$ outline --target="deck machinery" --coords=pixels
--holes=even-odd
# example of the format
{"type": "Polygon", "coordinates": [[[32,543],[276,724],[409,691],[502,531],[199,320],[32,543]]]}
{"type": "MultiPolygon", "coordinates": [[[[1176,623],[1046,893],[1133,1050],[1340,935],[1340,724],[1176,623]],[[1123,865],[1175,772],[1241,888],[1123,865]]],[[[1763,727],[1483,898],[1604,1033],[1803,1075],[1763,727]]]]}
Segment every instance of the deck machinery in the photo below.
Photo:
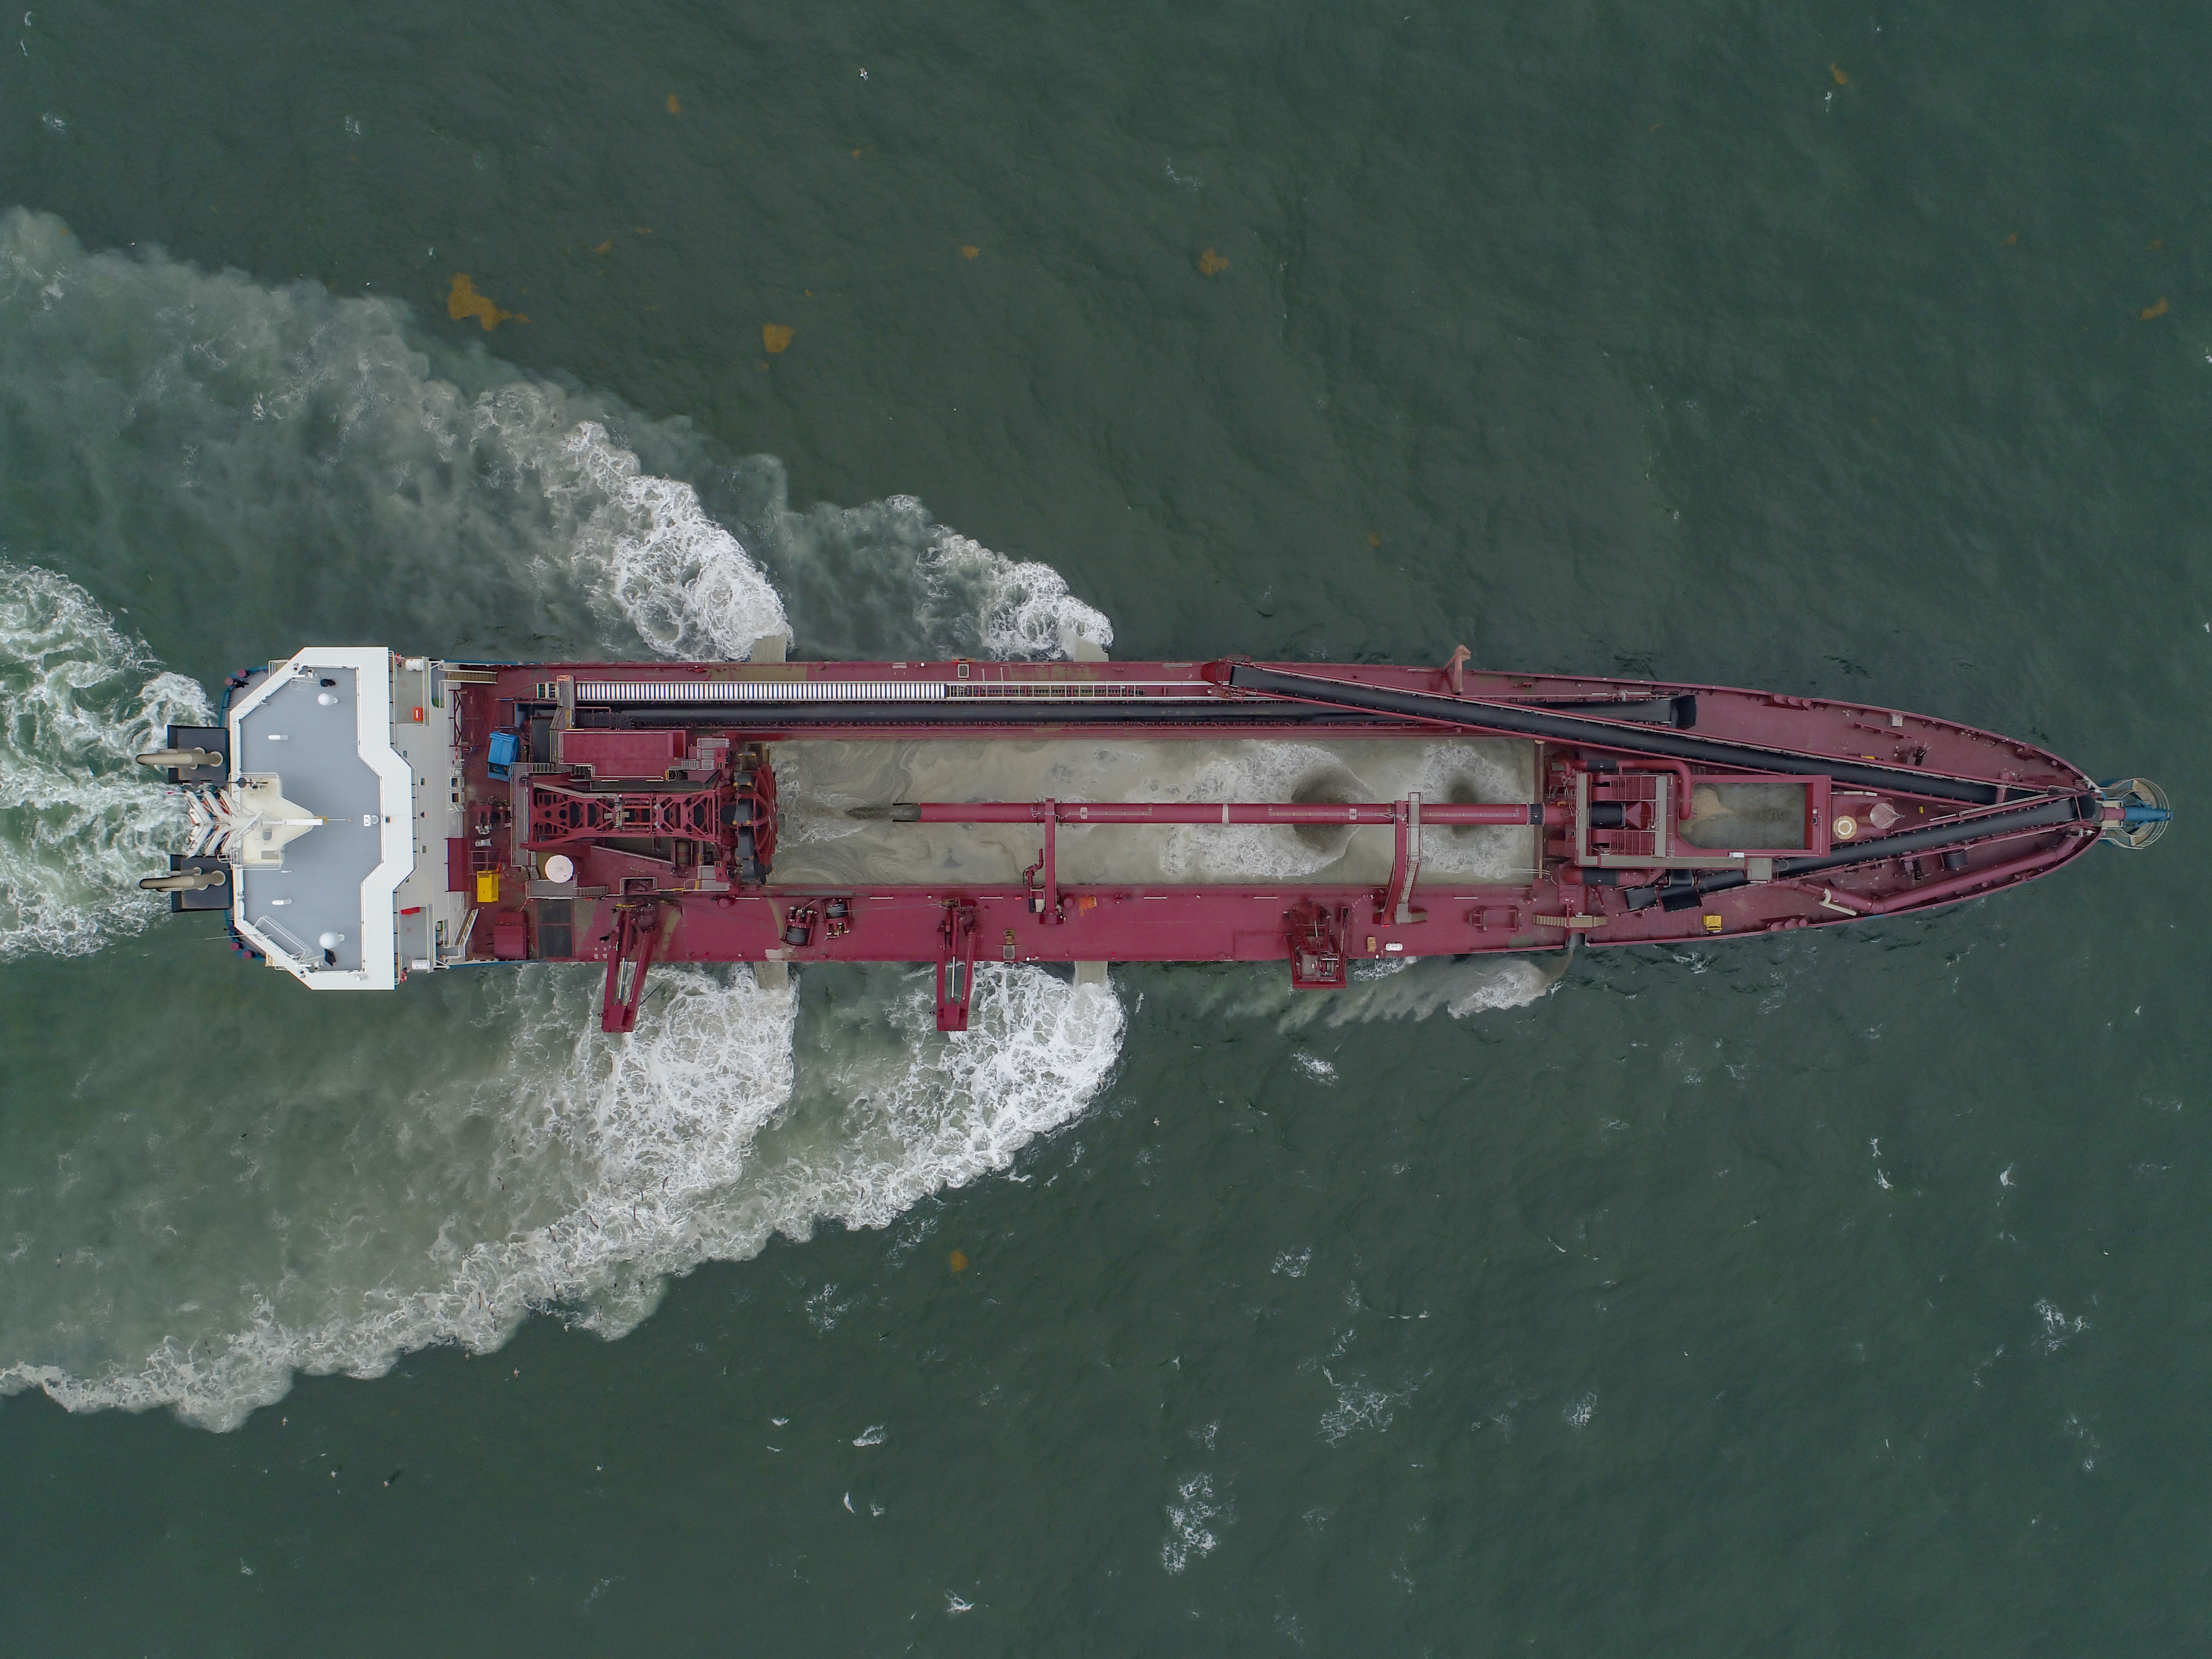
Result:
{"type": "Polygon", "coordinates": [[[964,1030],[979,961],[1066,963],[1094,978],[1111,962],[1277,962],[1302,989],[1342,987],[1353,964],[1405,957],[1727,939],[1919,910],[2009,888],[2070,862],[2095,842],[2148,847],[2171,817],[2164,793],[2141,778],[2100,783],[2034,744],[1856,702],[1639,681],[1470,671],[1463,649],[1443,667],[1197,662],[460,663],[352,647],[312,649],[230,680],[221,726],[170,728],[167,748],[142,757],[186,796],[187,842],[146,885],[169,892],[173,908],[226,910],[239,948],[318,989],[393,988],[409,975],[479,963],[586,961],[605,966],[605,1029],[631,1030],[651,963],[749,962],[771,983],[800,962],[934,963],[939,1028],[964,1030]]]}

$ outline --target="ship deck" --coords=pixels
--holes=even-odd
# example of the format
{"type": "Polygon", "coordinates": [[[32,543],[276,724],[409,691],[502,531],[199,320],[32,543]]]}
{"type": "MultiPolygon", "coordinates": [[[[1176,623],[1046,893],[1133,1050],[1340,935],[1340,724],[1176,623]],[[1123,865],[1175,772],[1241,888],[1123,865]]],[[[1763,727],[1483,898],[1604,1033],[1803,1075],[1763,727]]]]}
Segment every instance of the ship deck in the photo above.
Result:
{"type": "Polygon", "coordinates": [[[450,961],[587,960],[608,966],[611,1006],[641,962],[935,961],[957,986],[969,962],[1290,961],[1298,983],[1340,982],[1346,963],[1397,957],[1693,940],[1841,922],[1992,892],[2059,866],[2095,840],[2084,775],[2040,748],[1954,723],[1868,705],[1661,683],[1374,666],[905,663],[448,665],[423,719],[450,721],[456,762],[447,878],[469,912],[450,961]],[[1364,802],[1358,823],[1227,822],[1233,802],[1254,809],[1364,802]],[[729,815],[759,809],[775,848],[765,871],[746,866],[729,815]],[[1185,822],[1079,822],[1084,805],[1186,810],[1185,822]],[[624,812],[680,832],[584,834],[578,816],[624,812]],[[1490,805],[1526,814],[1514,822],[1437,823],[1447,809],[1490,805]],[[1218,803],[1223,821],[1188,821],[1188,809],[1218,803]],[[495,776],[494,742],[505,741],[514,763],[495,776]],[[556,796],[568,816],[555,830],[543,808],[556,796]]]}

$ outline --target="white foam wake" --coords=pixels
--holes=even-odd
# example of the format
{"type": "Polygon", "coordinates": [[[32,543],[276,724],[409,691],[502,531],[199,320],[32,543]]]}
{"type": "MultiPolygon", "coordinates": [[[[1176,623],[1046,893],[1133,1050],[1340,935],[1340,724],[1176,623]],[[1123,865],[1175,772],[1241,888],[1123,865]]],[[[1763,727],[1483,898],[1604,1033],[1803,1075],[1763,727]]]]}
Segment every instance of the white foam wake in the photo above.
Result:
{"type": "Polygon", "coordinates": [[[442,654],[517,656],[521,641],[632,656],[640,646],[677,655],[740,656],[762,635],[790,632],[780,599],[735,535],[707,514],[691,483],[648,471],[635,452],[643,444],[670,468],[712,472],[696,434],[418,335],[405,307],[388,300],[337,296],[312,282],[271,289],[234,271],[206,272],[157,253],[86,252],[57,218],[16,210],[0,216],[0,437],[70,458],[21,482],[27,510],[46,512],[63,551],[81,499],[98,499],[102,517],[81,532],[150,550],[193,579],[163,589],[179,625],[216,625],[215,606],[262,591],[311,551],[318,579],[292,627],[337,628],[442,654]]]}
{"type": "MultiPolygon", "coordinates": [[[[835,969],[836,996],[760,992],[747,975],[656,969],[646,1016],[629,1040],[601,1037],[591,973],[531,969],[409,987],[410,1032],[335,1054],[289,1039],[303,1006],[243,1010],[271,1076],[210,1067],[194,1097],[194,1152],[150,1153],[132,1113],[166,1130],[165,1108],[131,1097],[44,1148],[60,1165],[101,1171],[101,1204],[69,1201],[70,1177],[0,1191],[0,1393],[37,1386],[73,1409],[173,1406],[187,1421],[227,1428],[284,1393],[296,1371],[374,1376],[429,1343],[490,1352],[534,1309],[617,1336],[653,1309],[670,1274],[754,1253],[776,1231],[803,1238],[820,1219],[881,1227],[927,1195],[998,1169],[1090,1103],[1117,1058],[1124,1017],[1115,996],[1026,968],[985,972],[967,1035],[935,1033],[926,981],[902,969],[835,969]],[[106,1222],[161,1217],[159,1249],[141,1229],[106,1222]]],[[[163,545],[192,580],[163,590],[172,626],[194,627],[199,595],[277,591],[299,548],[317,549],[317,593],[352,596],[323,625],[453,653],[734,656],[778,631],[823,654],[1048,656],[1112,629],[1046,565],[1009,559],[935,524],[913,499],[793,512],[777,464],[761,457],[726,469],[714,511],[679,474],[718,476],[690,433],[421,338],[399,306],[200,271],[157,255],[88,254],[49,216],[0,217],[0,442],[20,431],[74,457],[90,476],[61,479],[41,505],[61,524],[76,497],[100,499],[122,542],[163,545]]],[[[0,623],[0,693],[9,723],[0,793],[0,951],[85,949],[160,912],[131,885],[173,834],[164,793],[131,773],[129,757],[167,723],[210,718],[197,687],[155,670],[79,588],[45,571],[9,570],[0,623]]],[[[163,1030],[112,1032],[159,1047],[163,1030]]]]}
{"type": "MultiPolygon", "coordinates": [[[[512,1033],[472,1082],[414,1089],[375,1136],[357,1137],[303,1183],[255,1173],[273,1224],[210,1253],[154,1298],[122,1298],[94,1282],[69,1304],[37,1310],[38,1322],[79,1348],[65,1361],[29,1358],[0,1368],[0,1394],[37,1386],[71,1410],[170,1406],[187,1422],[226,1430],[285,1394],[295,1372],[381,1376],[403,1354],[438,1342],[492,1352],[531,1311],[552,1310],[609,1338],[623,1335],[655,1307],[670,1274],[757,1253],[775,1232],[805,1239],[821,1218],[881,1227],[928,1194],[1006,1167],[1024,1145],[1078,1115],[1106,1080],[1119,1049],[1122,1013],[1112,994],[1024,968],[991,969],[980,977],[971,1033],[947,1038],[931,1030],[927,985],[902,972],[839,1000],[873,1026],[888,1007],[892,1039],[872,1042],[835,1014],[811,1042],[830,1062],[795,1073],[793,994],[696,970],[662,970],[636,1035],[605,1039],[590,1021],[598,988],[592,975],[537,969],[486,981],[481,1028],[512,1033]]],[[[140,1212],[165,1201],[163,1173],[143,1165],[106,1170],[118,1204],[140,1212]]],[[[121,1251],[94,1268],[143,1273],[147,1267],[121,1251]]]]}
{"type": "MultiPolygon", "coordinates": [[[[1012,561],[971,538],[947,532],[937,537],[923,565],[924,585],[942,613],[965,622],[971,617],[980,638],[981,654],[996,658],[1043,658],[1067,656],[1074,638],[1085,638],[1102,647],[1112,644],[1114,631],[1105,614],[1074,598],[1060,573],[1041,561],[1012,561]]],[[[900,496],[889,503],[902,511],[921,511],[919,502],[900,496]]]]}
{"type": "Polygon", "coordinates": [[[599,564],[611,595],[639,635],[654,649],[676,657],[741,658],[763,637],[792,633],[779,597],[732,533],[708,516],[690,485],[641,473],[637,457],[613,442],[601,423],[584,420],[566,436],[561,453],[574,459],[605,501],[581,527],[572,556],[599,564]]]}
{"type": "Polygon", "coordinates": [[[325,622],[445,653],[513,655],[555,642],[620,655],[742,656],[759,637],[781,632],[823,656],[1064,656],[1077,636],[1110,644],[1112,624],[1044,562],[1010,558],[937,522],[914,497],[793,510],[781,464],[763,456],[723,465],[685,422],[653,422],[611,400],[532,378],[495,359],[418,334],[405,307],[390,300],[337,296],[313,282],[270,289],[235,271],[206,272],[153,252],[88,253],[56,217],[15,210],[0,218],[0,435],[69,453],[72,467],[23,480],[25,496],[59,522],[97,497],[103,535],[155,547],[196,580],[166,595],[185,623],[205,596],[250,590],[303,548],[315,550],[319,594],[344,596],[325,622]],[[713,481],[714,511],[688,479],[713,481]]]}
{"type": "Polygon", "coordinates": [[[162,743],[168,723],[200,724],[212,717],[198,685],[154,666],[143,648],[124,637],[82,588],[50,572],[0,562],[0,962],[33,952],[70,956],[94,951],[109,936],[140,931],[165,909],[167,902],[137,890],[137,879],[159,868],[184,819],[155,775],[137,766],[132,756],[162,743]]]}
{"type": "Polygon", "coordinates": [[[725,479],[731,510],[784,594],[806,647],[826,656],[866,659],[964,655],[1024,659],[1066,656],[1077,637],[1110,646],[1115,634],[1107,616],[1073,595],[1060,573],[1041,562],[1012,559],[935,521],[920,501],[904,495],[850,508],[822,503],[802,511],[790,507],[785,469],[772,457],[752,457],[729,470],[725,479]]]}
{"type": "Polygon", "coordinates": [[[1334,1027],[1376,1020],[1425,1019],[1439,1013],[1456,1019],[1531,1005],[1553,991],[1570,964],[1565,951],[1546,958],[1504,956],[1386,960],[1353,965],[1345,989],[1323,992],[1292,990],[1285,974],[1224,975],[1200,1002],[1229,1016],[1269,1020],[1285,1034],[1319,1024],[1334,1027]]]}

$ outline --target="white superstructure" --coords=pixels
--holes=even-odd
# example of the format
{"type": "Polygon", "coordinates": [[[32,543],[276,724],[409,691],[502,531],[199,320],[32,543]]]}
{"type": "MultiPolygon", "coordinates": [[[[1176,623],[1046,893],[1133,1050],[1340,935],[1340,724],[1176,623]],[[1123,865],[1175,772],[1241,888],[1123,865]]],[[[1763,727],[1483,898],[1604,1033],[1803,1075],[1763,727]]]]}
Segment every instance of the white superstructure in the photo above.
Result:
{"type": "Polygon", "coordinates": [[[228,709],[229,783],[204,797],[204,811],[222,819],[221,848],[231,865],[233,921],[241,939],[313,989],[391,989],[407,971],[433,968],[458,944],[464,896],[447,892],[447,838],[460,835],[453,711],[434,662],[398,658],[377,647],[305,649],[240,691],[228,709]]]}

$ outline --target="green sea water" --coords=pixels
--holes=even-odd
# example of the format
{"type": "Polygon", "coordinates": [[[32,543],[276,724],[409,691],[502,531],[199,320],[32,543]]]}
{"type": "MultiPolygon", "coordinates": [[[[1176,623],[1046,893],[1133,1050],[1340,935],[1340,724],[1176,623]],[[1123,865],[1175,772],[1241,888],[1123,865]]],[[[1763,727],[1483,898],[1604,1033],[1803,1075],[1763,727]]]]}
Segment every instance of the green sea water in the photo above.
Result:
{"type": "Polygon", "coordinates": [[[2181,1654],[2212,1639],[2212,1343],[2201,733],[2212,641],[2208,26],[2190,8],[919,4],[584,7],[37,6],[0,37],[0,1651],[70,1654],[2181,1654]],[[2100,775],[2154,775],[2181,812],[2163,844],[1931,916],[1694,949],[1417,967],[1310,1000],[1273,969],[1117,969],[1108,996],[1027,971],[988,984],[969,1039],[938,1038],[912,975],[805,969],[787,1001],[735,975],[659,973],[635,1040],[600,1039],[589,971],[439,975],[387,997],[313,997],[133,896],[175,812],[128,756],[243,665],[337,640],[451,655],[730,654],[777,626],[800,655],[1054,654],[1084,632],[1125,658],[1443,660],[1737,684],[1925,710],[2036,738],[2100,775]]]}

